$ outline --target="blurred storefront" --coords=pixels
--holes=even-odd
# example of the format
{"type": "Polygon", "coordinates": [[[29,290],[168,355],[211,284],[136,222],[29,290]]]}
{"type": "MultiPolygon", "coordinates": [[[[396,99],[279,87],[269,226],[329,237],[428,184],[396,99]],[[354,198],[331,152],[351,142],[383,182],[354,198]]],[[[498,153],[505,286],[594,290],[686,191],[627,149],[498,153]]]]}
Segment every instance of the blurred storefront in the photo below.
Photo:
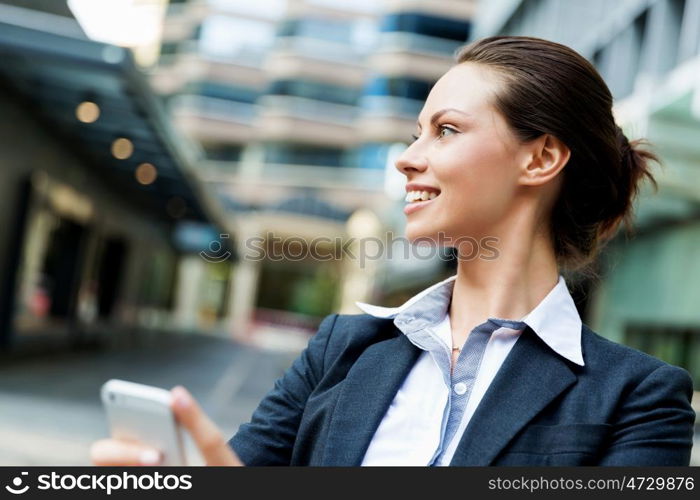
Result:
{"type": "MultiPolygon", "coordinates": [[[[192,286],[180,278],[182,261],[196,249],[183,250],[173,236],[180,224],[195,223],[209,227],[211,219],[188,169],[189,159],[128,50],[88,40],[72,18],[0,4],[0,53],[3,63],[0,69],[0,149],[0,336],[3,346],[10,349],[111,340],[151,329],[209,329],[221,326],[211,319],[223,317],[226,294],[211,294],[200,302],[203,320],[190,325],[179,321],[178,290],[192,286]]],[[[217,282],[231,273],[219,270],[218,275],[205,275],[205,280],[217,282]]]]}

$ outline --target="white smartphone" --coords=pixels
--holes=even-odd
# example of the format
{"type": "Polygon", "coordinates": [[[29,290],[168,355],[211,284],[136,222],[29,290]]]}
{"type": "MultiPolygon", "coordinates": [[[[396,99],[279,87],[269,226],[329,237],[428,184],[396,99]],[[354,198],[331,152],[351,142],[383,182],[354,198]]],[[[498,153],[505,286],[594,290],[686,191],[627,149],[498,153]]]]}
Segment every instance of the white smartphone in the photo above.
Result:
{"type": "Polygon", "coordinates": [[[163,454],[162,465],[171,466],[186,466],[186,458],[183,445],[182,428],[177,422],[170,406],[171,395],[169,391],[161,388],[116,379],[112,379],[103,384],[101,391],[101,398],[107,414],[112,438],[116,439],[135,440],[160,450],[163,454]]]}

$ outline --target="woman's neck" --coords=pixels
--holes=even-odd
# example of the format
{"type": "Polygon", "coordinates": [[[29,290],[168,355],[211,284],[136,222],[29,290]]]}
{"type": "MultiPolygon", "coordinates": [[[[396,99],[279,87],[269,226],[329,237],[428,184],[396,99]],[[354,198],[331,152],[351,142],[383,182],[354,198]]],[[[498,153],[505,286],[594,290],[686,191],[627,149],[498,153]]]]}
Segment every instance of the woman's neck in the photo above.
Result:
{"type": "Polygon", "coordinates": [[[454,345],[461,346],[471,330],[491,317],[518,320],[535,308],[557,283],[559,274],[553,247],[545,232],[529,230],[527,225],[516,226],[510,225],[511,229],[504,231],[494,231],[492,235],[499,239],[488,246],[497,248],[497,257],[488,259],[479,257],[459,260],[449,312],[452,328],[454,345]]]}

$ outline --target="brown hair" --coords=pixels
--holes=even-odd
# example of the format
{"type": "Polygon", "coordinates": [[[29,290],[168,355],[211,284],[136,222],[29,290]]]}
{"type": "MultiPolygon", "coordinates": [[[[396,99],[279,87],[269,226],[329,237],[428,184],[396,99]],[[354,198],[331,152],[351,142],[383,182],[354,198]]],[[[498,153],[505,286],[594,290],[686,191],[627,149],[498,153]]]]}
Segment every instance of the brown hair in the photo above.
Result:
{"type": "Polygon", "coordinates": [[[547,132],[565,143],[572,153],[563,171],[564,179],[551,215],[550,229],[559,267],[562,271],[595,274],[591,268],[597,253],[612,236],[623,220],[628,236],[632,229],[633,204],[643,177],[647,177],[657,191],[658,186],[650,170],[650,160],[660,164],[659,158],[651,151],[639,147],[649,142],[641,139],[630,142],[615,121],[612,112],[613,97],[607,85],[591,63],[571,48],[539,38],[516,36],[500,36],[480,39],[458,49],[456,56],[458,63],[472,62],[488,66],[502,78],[504,85],[494,96],[494,106],[504,117],[517,138],[523,142],[533,140],[547,132]]]}

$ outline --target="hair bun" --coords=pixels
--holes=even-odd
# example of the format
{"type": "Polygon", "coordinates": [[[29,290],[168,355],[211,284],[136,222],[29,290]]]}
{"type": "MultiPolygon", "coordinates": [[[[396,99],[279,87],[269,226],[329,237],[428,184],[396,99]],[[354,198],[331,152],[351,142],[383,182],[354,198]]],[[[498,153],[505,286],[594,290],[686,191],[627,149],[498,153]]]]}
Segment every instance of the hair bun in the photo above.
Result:
{"type": "Polygon", "coordinates": [[[628,139],[619,125],[615,124],[616,131],[616,135],[617,139],[618,147],[620,151],[621,157],[624,161],[625,156],[629,153],[632,148],[630,143],[628,139]]]}

